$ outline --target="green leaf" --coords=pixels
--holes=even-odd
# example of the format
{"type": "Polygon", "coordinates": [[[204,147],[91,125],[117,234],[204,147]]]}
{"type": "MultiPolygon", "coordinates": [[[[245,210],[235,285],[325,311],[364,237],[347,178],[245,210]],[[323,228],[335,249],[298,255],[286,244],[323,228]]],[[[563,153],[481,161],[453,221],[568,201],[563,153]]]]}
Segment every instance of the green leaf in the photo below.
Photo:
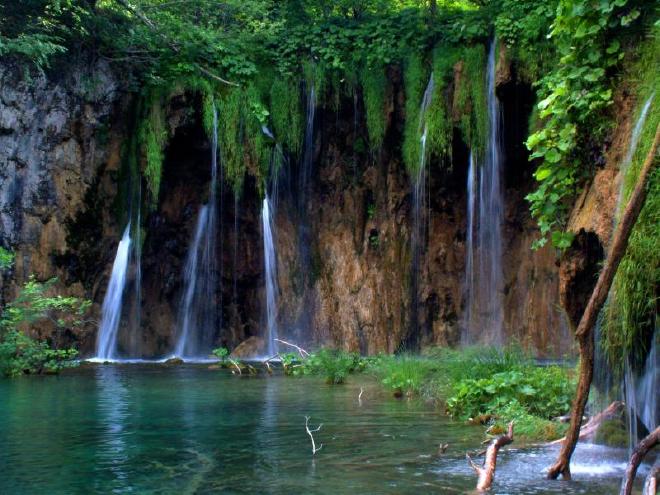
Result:
{"type": "Polygon", "coordinates": [[[556,149],[555,148],[551,148],[545,153],[545,158],[548,162],[553,163],[557,163],[561,160],[562,156],[560,152],[556,149]]]}

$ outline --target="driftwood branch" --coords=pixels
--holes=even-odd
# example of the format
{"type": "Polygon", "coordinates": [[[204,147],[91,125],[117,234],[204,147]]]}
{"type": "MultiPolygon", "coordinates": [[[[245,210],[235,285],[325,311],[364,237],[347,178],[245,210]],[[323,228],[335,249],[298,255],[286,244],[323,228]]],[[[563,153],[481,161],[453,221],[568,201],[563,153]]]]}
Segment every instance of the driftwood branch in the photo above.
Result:
{"type": "MultiPolygon", "coordinates": [[[[161,31],[155,23],[140,10],[132,5],[126,0],[115,0],[122,6],[158,35],[170,48],[173,51],[177,54],[181,52],[180,47],[161,31]]],[[[229,81],[215,74],[206,68],[200,65],[196,62],[193,62],[196,68],[205,75],[224,84],[234,86],[240,86],[237,84],[229,81]]]]}
{"type": "Polygon", "coordinates": [[[651,470],[645,481],[643,489],[642,495],[657,495],[658,482],[660,478],[660,465],[656,464],[651,470]]]}
{"type": "Polygon", "coordinates": [[[637,470],[647,453],[660,443],[660,427],[657,427],[656,429],[639,442],[637,446],[634,448],[626,470],[621,488],[620,495],[630,495],[632,492],[634,482],[637,470]]]}
{"type": "Polygon", "coordinates": [[[239,365],[234,359],[230,358],[228,358],[230,364],[234,366],[238,372],[239,375],[242,375],[242,371],[239,365]]]}
{"type": "Polygon", "coordinates": [[[307,416],[305,416],[305,429],[311,440],[312,446],[312,455],[314,455],[319,451],[322,449],[323,445],[321,443],[317,449],[315,441],[312,433],[318,432],[321,428],[323,426],[322,422],[317,428],[310,430],[308,423],[308,422],[310,418],[307,416]]]}
{"type": "Polygon", "coordinates": [[[302,358],[308,357],[311,354],[305,350],[297,345],[294,344],[280,339],[273,339],[276,341],[294,348],[297,350],[302,358]]]}
{"type": "Polygon", "coordinates": [[[470,466],[478,476],[478,480],[476,489],[480,491],[488,490],[492,484],[495,472],[498,452],[503,447],[513,442],[513,437],[514,421],[508,424],[508,430],[507,434],[502,435],[491,441],[490,445],[487,449],[483,466],[479,466],[473,462],[468,453],[466,457],[470,466]]]}
{"type": "MultiPolygon", "coordinates": [[[[624,407],[624,403],[620,401],[614,401],[605,409],[589,419],[589,421],[580,428],[579,436],[579,440],[587,440],[592,439],[603,422],[607,420],[614,419],[622,413],[624,407]]],[[[551,445],[562,443],[566,437],[562,437],[562,438],[548,443],[551,445]]]]}
{"type": "Polygon", "coordinates": [[[616,228],[606,261],[575,332],[578,343],[580,359],[579,379],[571,413],[571,422],[555,464],[549,468],[547,477],[554,480],[561,474],[564,479],[570,479],[570,460],[578,440],[581,423],[593,378],[594,356],[594,339],[593,330],[599,313],[606,300],[618,267],[626,251],[629,238],[646,198],[648,179],[657,163],[657,150],[660,140],[660,124],[656,129],[654,139],[639,174],[635,188],[632,193],[619,223],[616,228]]]}

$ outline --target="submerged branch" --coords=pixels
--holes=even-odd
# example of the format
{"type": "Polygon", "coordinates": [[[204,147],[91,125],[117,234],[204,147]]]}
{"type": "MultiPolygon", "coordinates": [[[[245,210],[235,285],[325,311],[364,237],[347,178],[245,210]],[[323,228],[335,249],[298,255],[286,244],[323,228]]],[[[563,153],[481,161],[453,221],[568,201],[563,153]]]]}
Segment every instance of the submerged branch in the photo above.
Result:
{"type": "Polygon", "coordinates": [[[317,449],[316,446],[315,441],[313,435],[313,433],[318,432],[321,428],[323,426],[322,422],[316,429],[310,430],[310,429],[308,425],[308,422],[310,418],[309,416],[305,416],[305,428],[307,433],[310,437],[312,445],[312,455],[313,455],[317,454],[315,453],[321,450],[323,446],[321,443],[317,449]]]}

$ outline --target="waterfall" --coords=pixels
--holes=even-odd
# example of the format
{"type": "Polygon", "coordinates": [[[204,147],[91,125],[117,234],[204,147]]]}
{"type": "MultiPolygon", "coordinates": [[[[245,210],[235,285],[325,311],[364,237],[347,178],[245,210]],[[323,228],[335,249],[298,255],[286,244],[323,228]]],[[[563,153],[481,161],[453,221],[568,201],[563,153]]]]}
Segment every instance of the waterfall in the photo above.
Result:
{"type": "Polygon", "coordinates": [[[267,343],[267,353],[268,357],[275,355],[278,351],[278,347],[275,339],[278,338],[277,323],[277,295],[278,291],[277,280],[277,263],[274,238],[274,228],[272,214],[272,206],[267,194],[263,201],[262,210],[263,241],[264,243],[264,263],[266,303],[267,343]]]}
{"type": "Polygon", "coordinates": [[[316,105],[317,104],[315,86],[312,84],[308,91],[304,145],[302,164],[299,176],[299,205],[302,212],[306,211],[307,203],[307,195],[311,181],[313,165],[314,143],[314,125],[316,105]]]}
{"type": "MultiPolygon", "coordinates": [[[[640,436],[638,430],[639,422],[650,432],[658,425],[658,404],[657,391],[660,384],[657,348],[658,332],[656,328],[644,369],[639,373],[635,372],[629,358],[625,361],[622,389],[628,415],[628,431],[629,435],[628,446],[630,454],[640,436]]],[[[617,211],[621,213],[624,203],[625,177],[636,152],[643,127],[655,94],[653,92],[647,99],[633,128],[628,149],[620,167],[620,173],[617,211]]]]}
{"type": "Polygon", "coordinates": [[[99,360],[112,360],[117,358],[116,346],[118,330],[122,312],[123,293],[125,287],[129,262],[129,255],[131,243],[130,232],[131,224],[129,223],[125,229],[121,240],[118,247],[116,256],[113,264],[110,282],[103,302],[101,322],[97,340],[97,354],[96,358],[99,360]]]}
{"type": "Polygon", "coordinates": [[[487,70],[487,99],[489,130],[484,162],[481,166],[477,165],[475,158],[471,156],[467,190],[468,198],[466,281],[467,291],[466,318],[462,340],[465,345],[479,342],[499,345],[503,345],[503,296],[502,243],[503,201],[501,179],[502,173],[501,130],[501,114],[499,102],[495,93],[496,39],[490,45],[487,70]]]}
{"type": "Polygon", "coordinates": [[[178,331],[174,354],[179,357],[196,359],[208,357],[212,349],[217,322],[216,301],[216,220],[217,154],[218,141],[217,134],[217,112],[214,106],[213,123],[213,134],[211,140],[211,181],[208,202],[200,208],[194,234],[185,263],[183,276],[184,288],[178,320],[178,331]]]}
{"type": "MultiPolygon", "coordinates": [[[[412,222],[411,245],[412,264],[411,279],[411,293],[412,297],[411,314],[411,336],[415,336],[415,340],[419,335],[419,292],[420,264],[424,249],[426,236],[426,223],[428,219],[426,189],[427,175],[426,171],[427,153],[427,141],[428,125],[426,120],[427,112],[431,104],[434,88],[434,80],[433,73],[431,73],[421,104],[420,110],[418,131],[421,135],[420,140],[420,150],[419,163],[414,178],[412,189],[412,222]]],[[[408,342],[409,347],[414,342],[408,342]]]]}
{"type": "Polygon", "coordinates": [[[619,172],[619,187],[617,207],[617,211],[621,210],[623,201],[625,178],[629,167],[635,155],[641,134],[646,118],[654,97],[655,93],[652,93],[647,99],[641,111],[637,121],[633,129],[628,149],[621,164],[619,172]]]}

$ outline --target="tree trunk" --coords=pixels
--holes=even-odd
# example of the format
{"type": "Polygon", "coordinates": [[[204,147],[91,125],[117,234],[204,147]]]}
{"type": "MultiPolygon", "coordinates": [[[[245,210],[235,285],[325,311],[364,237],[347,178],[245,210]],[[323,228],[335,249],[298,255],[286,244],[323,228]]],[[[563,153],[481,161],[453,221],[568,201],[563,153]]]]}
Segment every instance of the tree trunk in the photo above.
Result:
{"type": "Polygon", "coordinates": [[[639,466],[648,452],[660,443],[660,427],[657,427],[656,429],[639,442],[639,443],[634,449],[629,462],[624,476],[624,480],[621,487],[620,495],[629,495],[631,494],[636,473],[639,466]]]}
{"type": "Polygon", "coordinates": [[[477,466],[472,460],[469,455],[466,454],[469,464],[478,476],[477,490],[482,491],[488,490],[492,484],[495,472],[498,451],[504,446],[513,442],[513,430],[514,422],[508,424],[508,433],[500,436],[491,442],[487,449],[483,467],[477,466]]]}
{"type": "Polygon", "coordinates": [[[636,185],[614,234],[613,240],[604,266],[577,328],[575,334],[579,346],[580,362],[579,379],[572,410],[569,429],[555,464],[549,468],[547,477],[554,480],[561,474],[564,479],[570,479],[570,460],[578,440],[580,427],[593,377],[594,343],[593,329],[600,311],[606,299],[618,267],[625,254],[630,234],[642,208],[646,197],[646,187],[648,179],[656,163],[656,153],[660,139],[660,124],[656,129],[653,142],[638,177],[636,185]]]}

